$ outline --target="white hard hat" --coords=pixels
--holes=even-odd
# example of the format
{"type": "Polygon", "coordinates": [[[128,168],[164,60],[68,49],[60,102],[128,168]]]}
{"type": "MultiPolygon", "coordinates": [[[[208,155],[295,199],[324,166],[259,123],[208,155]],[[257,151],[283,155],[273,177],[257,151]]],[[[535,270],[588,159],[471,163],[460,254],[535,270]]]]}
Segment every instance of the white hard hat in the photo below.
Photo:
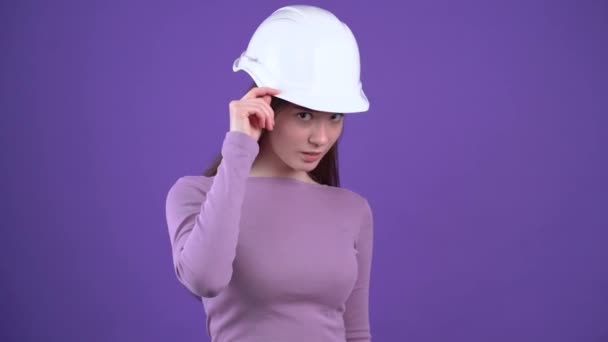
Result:
{"type": "Polygon", "coordinates": [[[244,70],[252,77],[257,86],[277,88],[282,91],[276,97],[313,110],[337,113],[366,112],[369,108],[369,102],[363,91],[360,79],[360,59],[358,45],[354,36],[348,27],[329,11],[314,6],[294,5],[278,9],[262,22],[253,35],[246,50],[234,62],[232,71],[244,70]]]}

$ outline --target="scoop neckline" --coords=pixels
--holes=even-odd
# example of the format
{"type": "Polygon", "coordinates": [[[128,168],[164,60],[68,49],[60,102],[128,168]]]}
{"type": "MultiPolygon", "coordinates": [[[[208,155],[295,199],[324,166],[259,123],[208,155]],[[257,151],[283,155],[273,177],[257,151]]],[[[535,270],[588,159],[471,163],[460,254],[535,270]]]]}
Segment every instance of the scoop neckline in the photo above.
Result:
{"type": "Polygon", "coordinates": [[[305,181],[290,177],[270,176],[248,176],[249,181],[250,180],[257,180],[264,181],[262,180],[277,182],[285,182],[297,184],[304,186],[321,187],[328,187],[328,185],[317,183],[313,183],[305,181]]]}

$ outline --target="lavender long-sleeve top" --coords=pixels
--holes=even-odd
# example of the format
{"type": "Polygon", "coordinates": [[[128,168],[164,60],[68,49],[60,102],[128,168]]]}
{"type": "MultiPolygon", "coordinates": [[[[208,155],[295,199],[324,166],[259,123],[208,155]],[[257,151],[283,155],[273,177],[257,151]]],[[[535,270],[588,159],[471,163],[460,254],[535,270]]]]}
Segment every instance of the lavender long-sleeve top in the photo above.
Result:
{"type": "Polygon", "coordinates": [[[247,342],[304,341],[308,342],[371,341],[368,309],[373,240],[373,220],[372,211],[366,199],[350,190],[305,182],[290,178],[250,177],[249,172],[259,149],[257,142],[243,132],[227,132],[222,147],[223,158],[215,177],[185,176],[178,179],[169,190],[166,201],[166,215],[176,275],[179,281],[190,291],[201,298],[207,315],[206,329],[214,342],[247,342]]]}

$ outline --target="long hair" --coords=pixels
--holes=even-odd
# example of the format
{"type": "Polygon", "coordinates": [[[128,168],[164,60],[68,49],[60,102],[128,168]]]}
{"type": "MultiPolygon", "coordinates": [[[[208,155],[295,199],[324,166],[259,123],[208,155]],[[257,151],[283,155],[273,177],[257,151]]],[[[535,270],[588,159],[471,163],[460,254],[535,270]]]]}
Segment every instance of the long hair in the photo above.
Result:
{"type": "MultiPolygon", "coordinates": [[[[338,142],[337,140],[320,161],[316,168],[309,172],[308,175],[315,181],[321,184],[336,187],[340,187],[338,160],[338,142]]],[[[217,175],[217,170],[222,160],[222,156],[220,152],[203,173],[204,176],[211,177],[217,175]]],[[[280,109],[289,104],[289,102],[273,96],[270,105],[274,112],[278,113],[280,109]]],[[[260,145],[267,135],[267,131],[263,130],[258,141],[258,145],[260,145]]],[[[254,82],[247,91],[252,89],[257,86],[254,82]]]]}

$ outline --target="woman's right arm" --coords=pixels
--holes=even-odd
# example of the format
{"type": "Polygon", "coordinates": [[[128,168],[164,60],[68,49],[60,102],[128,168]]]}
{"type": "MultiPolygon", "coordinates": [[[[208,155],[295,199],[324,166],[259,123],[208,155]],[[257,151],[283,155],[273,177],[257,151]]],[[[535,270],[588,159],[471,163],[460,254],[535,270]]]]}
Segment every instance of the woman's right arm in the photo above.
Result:
{"type": "Polygon", "coordinates": [[[246,182],[253,162],[258,152],[258,144],[249,136],[241,132],[227,132],[222,148],[222,159],[211,187],[206,193],[182,176],[169,190],[166,200],[166,216],[172,248],[175,271],[179,281],[193,293],[201,297],[214,297],[228,284],[232,276],[232,264],[235,257],[238,237],[241,208],[245,193],[246,182]]]}
{"type": "Polygon", "coordinates": [[[222,160],[218,167],[217,172],[208,191],[203,191],[182,177],[169,190],[166,200],[166,218],[170,235],[175,272],[180,282],[196,295],[202,297],[215,297],[230,282],[232,275],[232,265],[236,255],[242,204],[244,199],[246,184],[253,163],[259,151],[258,140],[263,129],[272,130],[274,125],[274,112],[270,106],[271,96],[280,93],[276,89],[261,87],[251,89],[242,99],[230,102],[230,131],[226,133],[221,152],[222,160]]]}

